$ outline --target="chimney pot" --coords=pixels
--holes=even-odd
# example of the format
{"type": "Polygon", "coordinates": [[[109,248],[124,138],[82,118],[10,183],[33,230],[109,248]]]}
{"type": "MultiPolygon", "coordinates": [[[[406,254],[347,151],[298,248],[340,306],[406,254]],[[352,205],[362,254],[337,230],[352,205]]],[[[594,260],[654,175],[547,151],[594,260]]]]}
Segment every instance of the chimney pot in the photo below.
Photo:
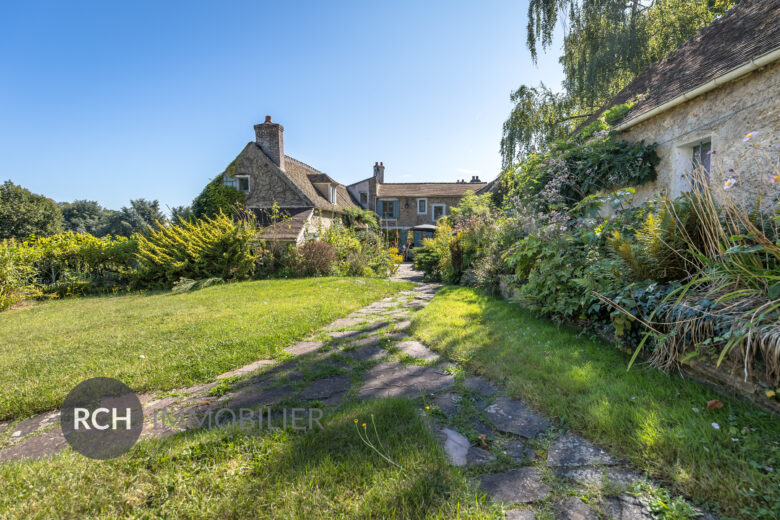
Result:
{"type": "Polygon", "coordinates": [[[272,123],[272,116],[270,115],[266,115],[265,118],[265,123],[272,123]]]}

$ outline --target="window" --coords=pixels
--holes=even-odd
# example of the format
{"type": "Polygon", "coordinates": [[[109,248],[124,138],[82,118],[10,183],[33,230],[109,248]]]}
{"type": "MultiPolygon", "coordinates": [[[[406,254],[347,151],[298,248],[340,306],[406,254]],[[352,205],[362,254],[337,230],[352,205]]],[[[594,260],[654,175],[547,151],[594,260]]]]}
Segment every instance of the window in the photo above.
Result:
{"type": "Polygon", "coordinates": [[[368,205],[368,193],[366,192],[359,192],[359,201],[361,205],[366,206],[368,205]]]}
{"type": "Polygon", "coordinates": [[[377,202],[377,210],[382,220],[392,220],[398,218],[398,208],[399,202],[396,200],[381,200],[377,202]]]}
{"type": "Polygon", "coordinates": [[[427,199],[421,198],[422,199],[417,199],[417,214],[419,215],[423,214],[427,214],[427,199]]]}
{"type": "Polygon", "coordinates": [[[337,188],[335,185],[331,184],[328,186],[329,202],[332,204],[337,204],[337,188]]]}
{"type": "Polygon", "coordinates": [[[433,220],[436,221],[440,218],[445,215],[446,205],[442,204],[433,204],[432,206],[433,216],[433,220]]]}
{"type": "Polygon", "coordinates": [[[691,186],[695,189],[703,188],[702,184],[709,183],[711,167],[711,141],[705,141],[692,146],[692,165],[694,170],[691,181],[691,186]]]}
{"type": "Polygon", "coordinates": [[[250,177],[247,175],[237,175],[233,177],[225,177],[223,181],[223,185],[234,187],[239,191],[245,193],[249,193],[250,189],[250,177]]]}

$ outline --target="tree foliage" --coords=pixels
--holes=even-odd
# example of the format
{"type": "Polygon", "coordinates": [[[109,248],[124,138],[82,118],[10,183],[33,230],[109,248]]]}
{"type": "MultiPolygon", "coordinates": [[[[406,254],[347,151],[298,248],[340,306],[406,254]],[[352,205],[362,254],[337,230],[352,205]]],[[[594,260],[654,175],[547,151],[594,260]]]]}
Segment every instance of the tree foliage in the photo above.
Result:
{"type": "Polygon", "coordinates": [[[130,201],[130,207],[123,207],[118,211],[110,211],[102,234],[109,234],[117,236],[130,236],[135,233],[147,231],[158,222],[164,224],[168,222],[167,218],[160,208],[159,201],[155,200],[151,201],[144,199],[136,199],[130,201]]]}
{"type": "Polygon", "coordinates": [[[11,238],[24,239],[32,235],[45,236],[61,232],[63,228],[63,215],[58,205],[52,200],[42,195],[34,194],[22,187],[13,183],[9,180],[0,185],[0,239],[7,239],[11,238]]]}
{"type": "Polygon", "coordinates": [[[538,49],[549,50],[558,21],[564,28],[563,52],[559,59],[564,73],[563,91],[558,95],[542,85],[536,88],[523,86],[512,94],[512,102],[516,105],[505,124],[501,150],[505,167],[533,151],[539,151],[570,131],[580,121],[601,107],[638,75],[734,5],[733,0],[531,0],[528,9],[527,44],[534,60],[538,58],[538,49]]]}

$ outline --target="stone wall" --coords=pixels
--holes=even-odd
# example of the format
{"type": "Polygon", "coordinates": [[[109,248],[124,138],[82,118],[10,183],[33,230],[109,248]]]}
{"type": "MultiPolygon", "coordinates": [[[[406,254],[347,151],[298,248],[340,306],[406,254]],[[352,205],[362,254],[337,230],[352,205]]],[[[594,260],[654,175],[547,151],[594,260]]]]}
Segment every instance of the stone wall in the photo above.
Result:
{"type": "Polygon", "coordinates": [[[636,202],[642,202],[662,191],[673,197],[688,189],[689,185],[686,178],[691,169],[693,146],[709,140],[715,153],[712,157],[711,181],[717,192],[722,194],[725,181],[732,176],[737,181],[730,193],[744,200],[756,196],[750,193],[763,192],[769,188],[770,171],[761,165],[759,155],[767,151],[777,157],[776,143],[780,137],[780,63],[775,63],[629,128],[621,133],[621,137],[630,141],[643,140],[647,143],[657,143],[656,150],[661,160],[657,168],[659,178],[655,182],[637,188],[636,202]],[[743,141],[749,132],[757,133],[755,137],[747,143],[743,141]],[[758,151],[752,145],[757,142],[761,144],[758,151]]]}
{"type": "Polygon", "coordinates": [[[249,143],[222,175],[248,175],[250,179],[250,191],[247,196],[247,206],[257,208],[270,208],[275,203],[282,207],[302,207],[311,206],[310,202],[303,198],[299,192],[272,161],[263,153],[255,143],[249,143]]]}
{"type": "Polygon", "coordinates": [[[399,227],[406,228],[424,224],[435,224],[433,217],[433,204],[445,204],[445,210],[444,215],[449,215],[451,206],[456,206],[459,202],[461,197],[387,197],[389,198],[380,197],[380,200],[391,200],[395,199],[399,201],[399,217],[396,223],[393,227],[399,227]],[[423,198],[427,199],[427,212],[424,214],[417,214],[417,202],[418,198],[423,198]]]}

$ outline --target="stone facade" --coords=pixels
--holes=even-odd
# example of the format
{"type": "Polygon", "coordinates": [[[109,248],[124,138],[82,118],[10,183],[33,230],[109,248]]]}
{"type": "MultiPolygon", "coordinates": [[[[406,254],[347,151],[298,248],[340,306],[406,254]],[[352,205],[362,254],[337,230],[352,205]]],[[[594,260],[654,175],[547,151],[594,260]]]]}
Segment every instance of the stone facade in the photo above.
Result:
{"type": "Polygon", "coordinates": [[[709,142],[714,153],[711,157],[710,181],[718,193],[722,193],[725,181],[729,178],[736,178],[736,183],[730,191],[731,195],[743,200],[755,197],[755,193],[763,191],[762,185],[769,189],[770,171],[765,168],[763,155],[768,153],[776,159],[778,151],[776,145],[780,132],[780,63],[776,62],[646,120],[624,130],[619,136],[627,140],[656,143],[656,150],[661,160],[657,167],[658,179],[653,183],[638,187],[636,201],[641,203],[662,191],[673,197],[688,190],[694,146],[709,142]],[[749,142],[744,141],[745,135],[752,132],[755,136],[749,142]],[[759,142],[758,150],[753,146],[759,142]]]}

